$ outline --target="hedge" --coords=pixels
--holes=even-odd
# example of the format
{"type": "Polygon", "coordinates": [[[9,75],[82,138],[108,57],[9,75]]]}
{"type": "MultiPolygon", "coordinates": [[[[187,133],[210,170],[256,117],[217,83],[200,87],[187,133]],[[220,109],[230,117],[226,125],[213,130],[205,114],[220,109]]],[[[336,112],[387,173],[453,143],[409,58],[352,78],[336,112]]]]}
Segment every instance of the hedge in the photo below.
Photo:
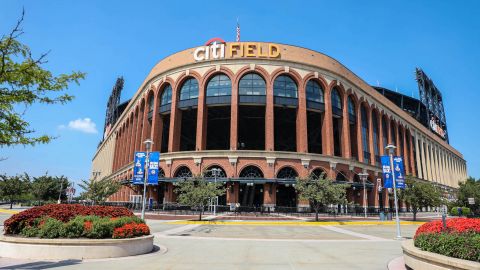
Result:
{"type": "MultiPolygon", "coordinates": [[[[462,211],[462,216],[467,216],[471,214],[471,212],[470,208],[466,207],[461,207],[462,211]]],[[[460,207],[452,207],[450,211],[450,214],[454,216],[459,216],[458,209],[460,207]]]]}
{"type": "Polygon", "coordinates": [[[480,219],[466,218],[453,218],[446,221],[446,228],[443,227],[442,221],[433,221],[424,224],[418,228],[414,237],[414,245],[422,250],[436,253],[455,258],[480,262],[480,219]]]}

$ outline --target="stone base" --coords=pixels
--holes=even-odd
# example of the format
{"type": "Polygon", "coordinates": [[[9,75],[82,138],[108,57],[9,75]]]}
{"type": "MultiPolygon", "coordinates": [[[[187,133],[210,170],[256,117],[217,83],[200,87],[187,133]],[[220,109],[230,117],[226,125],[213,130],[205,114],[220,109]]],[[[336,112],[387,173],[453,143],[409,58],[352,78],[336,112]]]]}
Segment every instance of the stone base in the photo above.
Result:
{"type": "Polygon", "coordinates": [[[430,252],[423,251],[418,248],[414,246],[413,240],[409,240],[402,242],[402,246],[404,257],[405,264],[412,269],[417,270],[449,270],[453,269],[466,270],[480,270],[480,263],[477,262],[459,259],[446,256],[430,252]]]}
{"type": "Polygon", "coordinates": [[[153,235],[124,239],[50,239],[28,238],[5,236],[0,236],[0,257],[41,260],[94,259],[121,257],[137,255],[148,253],[153,250],[153,235]]]}

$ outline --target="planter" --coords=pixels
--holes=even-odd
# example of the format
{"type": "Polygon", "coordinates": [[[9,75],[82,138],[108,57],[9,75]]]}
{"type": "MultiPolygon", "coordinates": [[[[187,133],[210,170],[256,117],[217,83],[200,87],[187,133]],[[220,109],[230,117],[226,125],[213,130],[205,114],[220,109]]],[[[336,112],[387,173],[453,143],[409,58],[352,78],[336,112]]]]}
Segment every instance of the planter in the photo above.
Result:
{"type": "Polygon", "coordinates": [[[480,263],[472,261],[464,260],[450,257],[430,252],[420,250],[420,249],[414,246],[414,240],[407,240],[402,243],[402,247],[403,251],[405,264],[412,269],[417,270],[450,270],[454,269],[465,270],[480,270],[480,263]]]}
{"type": "Polygon", "coordinates": [[[23,259],[50,260],[55,260],[76,259],[80,260],[85,259],[95,259],[121,257],[137,255],[148,253],[153,250],[153,235],[148,235],[134,238],[120,239],[49,239],[27,238],[8,236],[0,236],[0,257],[5,257],[23,259]]]}

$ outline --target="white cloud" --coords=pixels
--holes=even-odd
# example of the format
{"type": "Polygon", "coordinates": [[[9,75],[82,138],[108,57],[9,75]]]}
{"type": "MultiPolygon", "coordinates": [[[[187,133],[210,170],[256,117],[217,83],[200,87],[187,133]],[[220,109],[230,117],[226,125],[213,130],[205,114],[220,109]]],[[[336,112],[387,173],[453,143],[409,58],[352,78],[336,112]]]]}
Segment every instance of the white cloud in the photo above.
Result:
{"type": "MultiPolygon", "coordinates": [[[[80,131],[81,132],[93,134],[98,133],[97,129],[96,128],[96,124],[89,118],[79,118],[68,123],[68,128],[74,130],[80,131]]],[[[60,130],[65,128],[64,124],[59,126],[60,130]]]]}

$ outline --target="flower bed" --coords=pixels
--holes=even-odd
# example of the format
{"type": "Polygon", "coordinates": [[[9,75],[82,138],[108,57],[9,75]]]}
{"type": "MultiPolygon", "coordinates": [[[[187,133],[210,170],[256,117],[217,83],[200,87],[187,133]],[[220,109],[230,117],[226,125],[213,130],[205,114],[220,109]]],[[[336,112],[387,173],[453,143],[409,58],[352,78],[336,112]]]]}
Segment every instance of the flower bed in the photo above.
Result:
{"type": "Polygon", "coordinates": [[[414,237],[414,245],[422,250],[436,253],[455,258],[480,262],[480,219],[464,218],[453,218],[446,221],[446,228],[443,228],[442,221],[433,221],[424,224],[418,228],[414,237]]]}
{"type": "Polygon", "coordinates": [[[54,205],[52,204],[29,209],[14,215],[4,222],[5,235],[20,235],[25,237],[56,238],[92,238],[96,239],[113,238],[128,238],[150,234],[148,226],[139,218],[133,215],[131,211],[122,207],[98,206],[68,205],[54,205]]]}

